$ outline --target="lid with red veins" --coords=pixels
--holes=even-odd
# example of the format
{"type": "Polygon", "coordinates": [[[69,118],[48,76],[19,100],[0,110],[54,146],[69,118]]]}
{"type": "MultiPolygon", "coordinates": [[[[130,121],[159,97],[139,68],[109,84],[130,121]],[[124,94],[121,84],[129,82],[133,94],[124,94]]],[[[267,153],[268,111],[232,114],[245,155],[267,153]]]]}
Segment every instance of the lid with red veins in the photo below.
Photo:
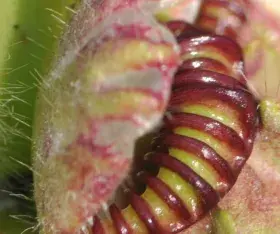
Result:
{"type": "MultiPolygon", "coordinates": [[[[34,161],[35,170],[40,171],[40,176],[35,176],[35,193],[40,221],[45,232],[75,233],[86,223],[88,219],[98,212],[111,196],[127,174],[130,168],[133,156],[135,142],[137,138],[155,126],[160,119],[167,104],[173,76],[180,62],[179,55],[179,49],[173,36],[169,31],[158,24],[153,18],[148,16],[139,8],[128,8],[124,3],[113,1],[105,1],[100,7],[102,11],[98,28],[93,26],[96,22],[94,16],[85,14],[76,18],[73,22],[61,48],[64,52],[53,68],[42,88],[36,122],[34,161]],[[115,12],[115,14],[105,15],[109,12],[115,12]],[[86,33],[85,28],[90,29],[86,33]]],[[[132,4],[137,1],[127,1],[132,4]]],[[[86,13],[81,10],[80,14],[86,13]]]]}

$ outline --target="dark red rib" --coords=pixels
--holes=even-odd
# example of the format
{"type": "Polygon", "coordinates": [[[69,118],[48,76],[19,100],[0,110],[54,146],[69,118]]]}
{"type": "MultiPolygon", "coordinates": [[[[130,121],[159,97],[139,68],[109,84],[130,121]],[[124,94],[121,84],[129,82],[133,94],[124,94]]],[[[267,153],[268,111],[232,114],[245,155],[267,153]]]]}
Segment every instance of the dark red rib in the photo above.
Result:
{"type": "Polygon", "coordinates": [[[212,71],[206,70],[198,70],[180,71],[179,69],[179,73],[177,73],[174,79],[173,88],[182,88],[182,86],[186,86],[186,88],[188,88],[187,84],[188,85],[196,83],[199,84],[205,84],[213,86],[219,86],[228,88],[233,89],[244,89],[246,88],[242,83],[235,79],[234,79],[230,76],[212,71]]]}
{"type": "Polygon", "coordinates": [[[112,204],[109,209],[114,226],[115,226],[118,233],[119,234],[131,234],[133,233],[131,229],[125,220],[119,208],[114,204],[112,204]]]}
{"type": "Polygon", "coordinates": [[[226,37],[220,36],[214,35],[216,36],[204,36],[194,37],[187,39],[186,39],[181,42],[180,41],[181,53],[183,55],[189,53],[193,51],[197,51],[196,52],[205,50],[205,48],[214,48],[221,54],[228,59],[233,62],[243,61],[242,52],[242,51],[239,45],[234,41],[226,37]]]}
{"type": "Polygon", "coordinates": [[[236,179],[234,175],[232,174],[232,170],[229,165],[227,161],[220,156],[220,155],[216,153],[216,151],[206,144],[196,139],[195,139],[188,137],[175,134],[168,134],[162,137],[162,144],[167,146],[168,148],[171,147],[183,150],[184,151],[191,153],[204,160],[209,164],[213,166],[213,167],[218,173],[221,177],[225,179],[227,183],[231,186],[233,185],[236,179]]]}
{"type": "Polygon", "coordinates": [[[97,234],[105,234],[105,231],[101,223],[99,218],[96,216],[94,218],[94,224],[92,228],[92,233],[97,234]]]}
{"type": "Polygon", "coordinates": [[[178,43],[179,42],[184,39],[187,38],[195,36],[199,36],[206,33],[190,24],[183,21],[178,20],[176,21],[170,21],[164,24],[170,30],[171,30],[174,35],[177,39],[178,43]]]}
{"type": "Polygon", "coordinates": [[[219,200],[219,197],[216,191],[204,180],[198,175],[189,167],[173,157],[169,155],[165,154],[156,153],[151,159],[152,162],[157,164],[170,170],[178,174],[184,179],[190,183],[197,191],[198,192],[203,204],[202,205],[204,211],[206,212],[217,204],[219,200]]]}
{"type": "Polygon", "coordinates": [[[237,89],[231,89],[223,87],[216,87],[210,86],[206,84],[196,85],[191,84],[186,88],[184,87],[176,89],[172,94],[169,106],[174,106],[186,103],[196,103],[199,101],[201,102],[205,100],[219,100],[224,102],[228,104],[233,108],[238,111],[243,112],[246,107],[248,107],[250,112],[251,111],[256,109],[252,107],[254,103],[253,100],[252,95],[245,91],[237,89]]]}
{"type": "Polygon", "coordinates": [[[188,70],[188,71],[195,70],[208,70],[224,74],[231,74],[232,70],[231,72],[225,65],[218,61],[213,59],[200,57],[198,58],[196,58],[185,60],[181,66],[180,65],[179,71],[183,71],[188,70]]]}
{"type": "Polygon", "coordinates": [[[148,229],[151,233],[164,233],[164,232],[157,221],[154,215],[151,211],[149,206],[145,200],[140,196],[134,193],[132,193],[131,196],[131,205],[136,212],[137,214],[140,218],[145,224],[148,229]]]}
{"type": "Polygon", "coordinates": [[[160,198],[164,200],[169,207],[181,217],[189,224],[190,222],[191,215],[187,208],[185,206],[182,200],[170,189],[168,185],[167,185],[162,181],[158,178],[150,175],[146,172],[144,172],[139,175],[139,179],[144,183],[148,185],[160,198]]]}

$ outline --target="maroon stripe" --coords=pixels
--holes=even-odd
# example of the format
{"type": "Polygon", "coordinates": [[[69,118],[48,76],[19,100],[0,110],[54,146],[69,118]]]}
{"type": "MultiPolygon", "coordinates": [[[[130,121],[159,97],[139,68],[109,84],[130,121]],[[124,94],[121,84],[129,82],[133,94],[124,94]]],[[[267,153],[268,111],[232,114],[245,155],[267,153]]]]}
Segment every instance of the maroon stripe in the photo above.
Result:
{"type": "Polygon", "coordinates": [[[190,70],[198,69],[201,70],[208,70],[221,73],[224,74],[230,75],[231,73],[227,67],[225,65],[218,61],[213,59],[200,57],[198,58],[196,58],[184,60],[183,64],[179,67],[179,71],[190,70]]]}
{"type": "Polygon", "coordinates": [[[231,186],[233,185],[236,180],[235,176],[233,175],[232,170],[229,165],[227,161],[220,156],[220,155],[216,153],[216,151],[206,144],[196,139],[188,137],[175,134],[166,134],[166,135],[162,137],[162,144],[167,146],[168,147],[172,147],[183,150],[190,153],[194,154],[198,157],[204,160],[209,164],[213,166],[213,167],[224,180],[231,186]]]}
{"type": "Polygon", "coordinates": [[[190,221],[191,215],[187,208],[185,206],[182,200],[170,189],[168,185],[166,185],[163,181],[156,177],[150,175],[146,172],[144,172],[139,175],[139,179],[144,183],[148,185],[159,197],[165,201],[168,206],[182,218],[187,221],[186,225],[191,225],[190,221]]]}
{"type": "Polygon", "coordinates": [[[137,214],[140,218],[145,224],[148,229],[151,233],[164,233],[158,222],[152,212],[149,206],[145,200],[140,196],[134,193],[132,193],[131,196],[131,205],[136,212],[137,214]]]}
{"type": "Polygon", "coordinates": [[[194,36],[198,36],[202,34],[204,34],[206,33],[190,24],[180,20],[173,20],[175,21],[170,21],[166,23],[165,24],[166,27],[174,34],[178,41],[180,41],[186,38],[192,37],[194,36]]]}
{"type": "Polygon", "coordinates": [[[94,224],[92,228],[92,233],[97,234],[105,234],[105,231],[101,223],[100,219],[96,216],[94,218],[94,224]]]}
{"type": "Polygon", "coordinates": [[[172,171],[179,174],[182,178],[189,182],[197,191],[198,192],[203,204],[202,205],[204,211],[207,211],[213,207],[216,206],[219,200],[219,197],[216,191],[203,179],[198,175],[189,167],[173,157],[170,156],[170,155],[157,153],[151,159],[152,162],[157,164],[163,167],[167,168],[172,171]]]}
{"type": "Polygon", "coordinates": [[[113,223],[116,228],[117,233],[122,234],[131,234],[133,233],[129,226],[125,220],[119,208],[114,204],[112,204],[109,209],[113,223]]]}
{"type": "Polygon", "coordinates": [[[174,113],[171,119],[165,119],[166,127],[172,129],[179,127],[187,127],[201,131],[206,133],[212,136],[220,141],[229,144],[230,148],[238,152],[238,157],[245,157],[250,155],[246,151],[245,146],[243,140],[239,136],[234,130],[219,122],[210,118],[194,114],[184,113],[174,113]]]}
{"type": "Polygon", "coordinates": [[[176,75],[174,79],[173,88],[180,88],[184,85],[188,85],[194,83],[195,83],[220,86],[225,87],[232,89],[246,89],[245,85],[236,79],[230,76],[212,71],[206,70],[190,70],[186,71],[182,70],[185,68],[182,68],[176,75]]]}
{"type": "Polygon", "coordinates": [[[240,32],[236,31],[240,28],[235,28],[230,25],[229,25],[225,27],[224,28],[222,34],[223,35],[224,35],[232,39],[234,39],[238,37],[238,33],[240,32]]]}
{"type": "Polygon", "coordinates": [[[225,57],[229,59],[232,63],[237,62],[242,62],[243,60],[241,47],[234,41],[227,37],[217,35],[214,35],[210,36],[205,36],[193,37],[189,39],[186,39],[181,42],[180,41],[181,53],[182,55],[195,51],[201,51],[205,49],[205,47],[210,47],[214,48],[218,51],[225,57]]]}
{"type": "Polygon", "coordinates": [[[234,108],[239,111],[243,111],[244,110],[240,110],[240,105],[245,105],[248,100],[247,101],[243,94],[240,90],[229,89],[221,87],[213,87],[206,84],[201,84],[197,85],[188,85],[187,89],[186,87],[179,88],[175,90],[172,92],[171,99],[169,105],[171,107],[184,104],[187,103],[196,103],[199,101],[200,103],[205,100],[207,101],[210,100],[219,100],[226,103],[234,108]]]}
{"type": "Polygon", "coordinates": [[[171,98],[169,106],[174,106],[181,105],[185,103],[196,103],[199,101],[200,103],[205,100],[207,101],[212,100],[216,100],[224,102],[229,105],[237,111],[246,115],[250,113],[256,113],[256,103],[252,95],[249,91],[242,89],[233,89],[222,87],[215,87],[204,84],[194,85],[196,84],[189,84],[187,88],[186,87],[178,88],[172,92],[171,98]]]}

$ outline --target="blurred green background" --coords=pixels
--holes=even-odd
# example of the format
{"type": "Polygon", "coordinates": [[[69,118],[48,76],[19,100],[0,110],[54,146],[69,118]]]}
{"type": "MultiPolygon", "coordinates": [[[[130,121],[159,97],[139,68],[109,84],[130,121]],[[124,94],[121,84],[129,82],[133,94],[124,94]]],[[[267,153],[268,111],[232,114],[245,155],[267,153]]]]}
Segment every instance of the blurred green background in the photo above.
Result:
{"type": "MultiPolygon", "coordinates": [[[[30,168],[31,162],[31,145],[32,127],[38,82],[47,72],[56,49],[58,40],[62,32],[74,11],[78,1],[76,0],[0,0],[0,76],[1,80],[0,93],[1,97],[0,102],[0,234],[19,234],[28,228],[37,225],[35,218],[36,214],[32,197],[32,173],[30,168]]],[[[23,233],[35,233],[30,230],[23,233]]]]}

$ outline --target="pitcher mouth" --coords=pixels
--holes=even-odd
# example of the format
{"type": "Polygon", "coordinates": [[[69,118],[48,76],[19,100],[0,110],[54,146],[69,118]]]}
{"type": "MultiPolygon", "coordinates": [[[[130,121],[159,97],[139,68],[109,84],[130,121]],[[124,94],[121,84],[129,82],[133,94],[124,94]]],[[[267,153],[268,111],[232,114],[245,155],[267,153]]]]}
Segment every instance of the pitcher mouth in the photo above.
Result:
{"type": "MultiPolygon", "coordinates": [[[[115,41],[106,38],[105,43],[100,46],[106,53],[88,52],[92,46],[86,46],[81,57],[82,62],[78,68],[86,69],[86,83],[91,88],[92,80],[97,94],[84,96],[82,100],[91,105],[96,100],[106,104],[104,109],[84,109],[81,113],[91,117],[97,115],[101,124],[95,126],[102,129],[100,139],[98,135],[91,137],[91,130],[82,136],[75,137],[76,141],[67,148],[66,155],[58,155],[53,165],[51,159],[46,174],[65,171],[66,178],[61,177],[59,183],[68,185],[60,191],[74,191],[68,200],[64,202],[63,196],[55,195],[63,215],[64,223],[57,219],[57,214],[53,213],[46,219],[58,221],[55,225],[65,233],[80,232],[106,232],[103,230],[125,230],[129,232],[131,221],[123,210],[131,209],[128,214],[134,213],[139,216],[137,221],[147,232],[151,230],[162,233],[171,228],[171,232],[176,233],[192,225],[211,210],[233,185],[251,152],[258,124],[255,100],[246,88],[243,70],[242,52],[237,43],[227,37],[206,33],[200,36],[201,30],[197,30],[176,36],[181,49],[180,56],[185,61],[176,74],[169,105],[167,109],[170,116],[164,118],[164,124],[155,143],[151,148],[152,153],[147,156],[141,154],[140,159],[134,157],[134,167],[130,168],[131,157],[108,159],[112,152],[121,152],[120,155],[132,155],[133,150],[130,143],[139,137],[139,133],[135,136],[125,135],[123,130],[132,129],[138,124],[143,124],[148,119],[158,120],[165,109],[168,96],[166,90],[170,89],[173,72],[167,72],[170,67],[174,70],[181,63],[175,46],[162,41],[157,38],[156,42],[134,40],[133,36],[124,30],[125,37],[115,41]],[[119,87],[118,77],[112,76],[117,82],[105,84],[106,75],[125,71],[127,67],[136,71],[135,75],[140,75],[139,70],[153,68],[148,72],[159,76],[159,81],[140,88],[136,84],[137,88],[119,87]],[[159,220],[157,211],[152,211],[153,203],[162,204],[160,213],[171,207],[172,212],[164,213],[165,220],[159,220]],[[116,125],[104,124],[104,119],[118,121],[117,129],[121,135],[112,137],[110,134],[116,125]],[[184,185],[184,193],[179,193],[173,186],[178,181],[184,185]],[[143,59],[141,60],[126,57],[131,49],[143,59]],[[127,109],[132,113],[139,112],[141,117],[135,119],[135,114],[126,119],[127,109]],[[86,64],[88,54],[92,57],[93,69],[86,64]],[[118,100],[117,104],[122,103],[116,112],[112,100],[118,100]],[[124,58],[117,67],[113,62],[118,60],[116,56],[124,58]],[[156,59],[148,53],[155,48],[156,59]],[[122,150],[121,143],[129,148],[130,152],[122,150]],[[121,123],[125,119],[131,121],[128,126],[121,123]],[[99,155],[93,161],[91,155],[99,155]],[[112,118],[118,111],[122,114],[112,118]],[[94,142],[103,143],[102,147],[94,142]],[[152,88],[152,92],[143,89],[152,88]],[[156,115],[150,115],[151,109],[156,115]],[[172,226],[167,220],[171,218],[172,226]],[[119,147],[111,148],[114,144],[119,147]],[[156,69],[159,73],[152,73],[156,69]],[[102,167],[97,169],[96,164],[102,167]],[[95,58],[97,54],[102,57],[95,58]],[[138,65],[144,61],[147,63],[138,65]],[[96,80],[91,79],[98,76],[96,80]]],[[[235,23],[232,28],[228,28],[223,32],[227,35],[236,35],[235,23]]],[[[232,11],[233,17],[238,17],[240,12],[232,11]]],[[[57,191],[58,182],[52,189],[57,191]]],[[[175,22],[176,25],[185,24],[184,22],[175,22]]],[[[200,22],[201,28],[208,26],[200,22]]],[[[240,22],[245,19],[242,14],[240,22]]],[[[127,71],[128,77],[132,74],[127,71]]]]}
{"type": "MultiPolygon", "coordinates": [[[[135,182],[126,194],[126,189],[120,193],[125,195],[126,204],[111,203],[102,214],[95,215],[93,225],[89,227],[93,233],[103,232],[108,234],[114,230],[124,230],[128,231],[140,222],[141,230],[160,232],[177,233],[188,228],[198,221],[217,205],[220,200],[232,187],[251,152],[258,125],[258,118],[256,102],[254,98],[247,90],[242,76],[227,69],[242,59],[240,48],[237,44],[225,37],[209,36],[200,36],[186,33],[180,43],[182,56],[186,55],[193,46],[197,56],[184,58],[187,60],[202,61],[200,56],[208,58],[207,63],[202,64],[203,69],[191,63],[187,64],[175,74],[171,96],[167,109],[168,113],[155,140],[148,140],[152,143],[151,152],[137,162],[137,166],[142,165],[132,175],[135,182]],[[216,60],[226,67],[223,73],[217,71],[216,60]],[[226,56],[221,48],[227,47],[227,52],[231,51],[230,56],[226,56]],[[219,56],[210,52],[212,50],[216,52],[221,49],[219,56]],[[135,213],[138,218],[128,219],[135,213]],[[204,109],[211,111],[211,115],[207,114],[204,109]],[[208,53],[199,53],[205,49],[208,53]],[[137,187],[138,183],[144,187],[137,187]]],[[[185,23],[175,22],[177,26],[185,23]]]]}

